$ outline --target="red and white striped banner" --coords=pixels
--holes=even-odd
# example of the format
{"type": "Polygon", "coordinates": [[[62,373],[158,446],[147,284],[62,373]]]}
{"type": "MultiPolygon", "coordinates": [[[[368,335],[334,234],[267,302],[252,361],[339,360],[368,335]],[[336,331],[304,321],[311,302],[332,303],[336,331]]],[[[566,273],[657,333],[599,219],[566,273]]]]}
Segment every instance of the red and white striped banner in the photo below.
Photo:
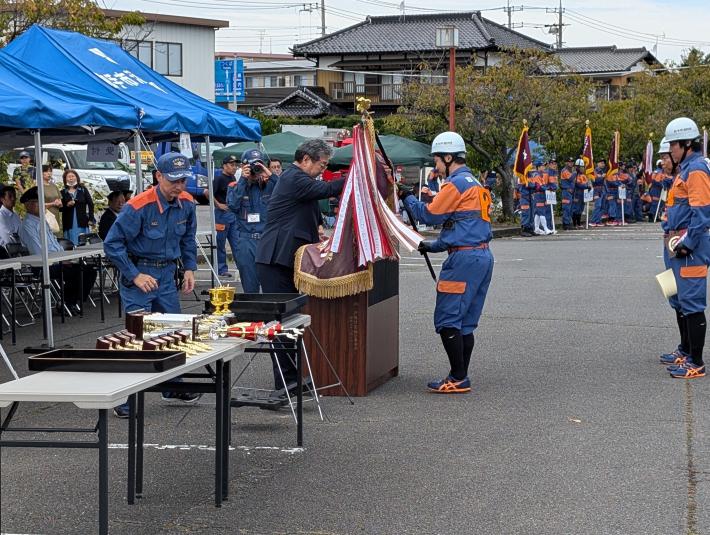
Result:
{"type": "Polygon", "coordinates": [[[347,219],[352,218],[355,244],[357,249],[358,265],[362,266],[380,259],[399,257],[395,243],[398,243],[409,251],[415,250],[423,238],[404,224],[390,209],[378,191],[376,180],[376,161],[373,138],[374,128],[369,124],[367,129],[360,125],[355,125],[353,132],[353,159],[340,202],[338,215],[333,235],[327,249],[337,254],[348,243],[344,234],[347,219]],[[368,128],[373,128],[371,133],[368,128]]]}

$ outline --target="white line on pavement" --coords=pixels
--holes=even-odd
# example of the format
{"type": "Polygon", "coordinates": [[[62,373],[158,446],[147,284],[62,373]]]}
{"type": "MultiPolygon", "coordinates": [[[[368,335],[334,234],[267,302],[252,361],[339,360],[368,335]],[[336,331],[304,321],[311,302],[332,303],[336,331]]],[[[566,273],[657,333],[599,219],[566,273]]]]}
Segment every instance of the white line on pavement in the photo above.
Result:
{"type": "MultiPolygon", "coordinates": [[[[159,450],[171,450],[188,451],[192,450],[205,451],[215,451],[215,447],[207,445],[182,444],[172,445],[165,445],[149,443],[145,443],[144,448],[159,450]]],[[[245,451],[249,453],[252,451],[275,451],[281,453],[292,454],[302,453],[305,448],[286,448],[263,446],[229,446],[230,451],[239,450],[245,451]]],[[[112,443],[108,445],[108,449],[128,449],[128,444],[112,443]]]]}

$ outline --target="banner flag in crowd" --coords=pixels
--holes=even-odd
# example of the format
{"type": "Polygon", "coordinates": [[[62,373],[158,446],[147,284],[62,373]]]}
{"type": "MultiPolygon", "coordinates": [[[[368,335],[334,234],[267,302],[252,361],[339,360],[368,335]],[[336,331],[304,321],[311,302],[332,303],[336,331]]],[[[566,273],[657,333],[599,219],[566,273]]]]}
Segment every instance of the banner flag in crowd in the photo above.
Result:
{"type": "Polygon", "coordinates": [[[618,174],[619,164],[620,136],[619,131],[615,131],[613,136],[608,159],[608,168],[606,176],[610,177],[618,174]]]}
{"type": "Polygon", "coordinates": [[[588,177],[593,179],[595,175],[594,168],[594,162],[592,144],[592,131],[587,120],[586,125],[583,148],[582,153],[582,158],[584,162],[585,166],[585,175],[588,177]]]}
{"type": "Polygon", "coordinates": [[[524,126],[519,139],[513,171],[516,177],[518,177],[523,184],[527,184],[528,180],[528,173],[532,168],[532,155],[530,150],[528,132],[527,122],[524,122],[524,126]]]}
{"type": "Polygon", "coordinates": [[[654,164],[653,160],[654,154],[654,148],[652,140],[651,141],[650,136],[645,149],[644,156],[642,166],[646,183],[650,184],[652,180],[652,176],[654,169],[654,164]]]}
{"type": "Polygon", "coordinates": [[[703,157],[707,159],[708,149],[708,133],[707,129],[703,126],[703,157]]]}
{"type": "Polygon", "coordinates": [[[369,114],[365,114],[362,124],[356,125],[353,130],[353,160],[343,189],[333,235],[320,243],[307,245],[298,249],[295,260],[295,286],[302,292],[319,298],[330,299],[352,295],[373,289],[373,263],[378,260],[399,258],[397,243],[410,252],[416,249],[423,238],[403,223],[387,205],[386,199],[394,193],[394,183],[387,178],[383,162],[375,153],[375,135],[374,124],[369,114]]]}

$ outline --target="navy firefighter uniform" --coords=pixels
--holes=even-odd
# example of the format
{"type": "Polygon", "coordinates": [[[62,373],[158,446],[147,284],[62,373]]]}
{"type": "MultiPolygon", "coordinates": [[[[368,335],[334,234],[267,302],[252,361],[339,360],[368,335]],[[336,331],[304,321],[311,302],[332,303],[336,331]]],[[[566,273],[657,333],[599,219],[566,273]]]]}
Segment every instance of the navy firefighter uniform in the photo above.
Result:
{"type": "MultiPolygon", "coordinates": [[[[442,230],[437,240],[421,242],[420,249],[432,252],[448,252],[448,257],[443,264],[438,280],[434,322],[435,330],[441,337],[451,365],[451,371],[446,379],[428,384],[430,390],[441,393],[455,393],[471,391],[468,370],[474,342],[473,334],[478,325],[493,272],[493,256],[488,245],[492,237],[489,209],[490,205],[490,193],[472,174],[468,167],[460,165],[448,175],[448,180],[430,204],[424,204],[411,195],[404,196],[403,201],[412,212],[416,219],[428,225],[442,225],[442,230]]],[[[432,148],[435,158],[440,155],[436,149],[439,138],[435,138],[432,148]]],[[[439,136],[450,136],[455,133],[447,132],[439,136]]],[[[461,158],[466,154],[457,152],[457,157],[461,158]]],[[[454,152],[447,152],[440,157],[446,157],[454,152]]]]}
{"type": "MultiPolygon", "coordinates": [[[[174,313],[180,312],[180,302],[175,282],[176,262],[181,259],[185,270],[196,271],[196,218],[193,197],[188,193],[183,191],[169,203],[159,185],[132,198],[121,210],[104,243],[104,249],[108,258],[121,272],[120,294],[126,312],[141,310],[174,313]],[[141,273],[152,276],[157,282],[157,287],[146,293],[134,284],[134,279],[141,273]]],[[[181,162],[175,153],[167,153],[173,154],[172,173],[166,172],[162,174],[171,182],[179,180],[180,172],[181,162]]],[[[189,172],[189,161],[183,157],[183,161],[189,172]]]]}
{"type": "Polygon", "coordinates": [[[661,356],[661,362],[672,365],[668,368],[672,377],[685,378],[701,377],[705,375],[703,352],[706,332],[707,278],[710,261],[710,168],[700,152],[700,134],[696,124],[688,118],[678,118],[670,122],[666,129],[666,138],[670,144],[670,151],[677,172],[667,198],[666,220],[661,224],[665,234],[664,260],[667,268],[672,269],[677,287],[677,295],[669,299],[671,307],[675,309],[682,342],[676,351],[661,356]]]}
{"type": "Polygon", "coordinates": [[[241,176],[238,181],[230,184],[227,195],[227,204],[234,216],[237,235],[236,261],[243,289],[247,293],[259,293],[260,287],[255,261],[257,245],[266,227],[266,220],[269,201],[279,178],[276,174],[264,175],[267,171],[264,166],[264,173],[254,177],[241,176]]]}

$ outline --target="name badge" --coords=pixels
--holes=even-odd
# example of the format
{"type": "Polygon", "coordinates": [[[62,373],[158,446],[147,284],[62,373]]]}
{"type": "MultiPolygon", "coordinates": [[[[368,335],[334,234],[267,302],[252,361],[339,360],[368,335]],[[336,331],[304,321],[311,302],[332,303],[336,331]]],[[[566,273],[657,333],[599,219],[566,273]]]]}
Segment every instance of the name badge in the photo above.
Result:
{"type": "Polygon", "coordinates": [[[257,213],[253,214],[249,213],[251,214],[247,214],[247,222],[250,223],[259,223],[260,221],[260,214],[257,213]]]}

